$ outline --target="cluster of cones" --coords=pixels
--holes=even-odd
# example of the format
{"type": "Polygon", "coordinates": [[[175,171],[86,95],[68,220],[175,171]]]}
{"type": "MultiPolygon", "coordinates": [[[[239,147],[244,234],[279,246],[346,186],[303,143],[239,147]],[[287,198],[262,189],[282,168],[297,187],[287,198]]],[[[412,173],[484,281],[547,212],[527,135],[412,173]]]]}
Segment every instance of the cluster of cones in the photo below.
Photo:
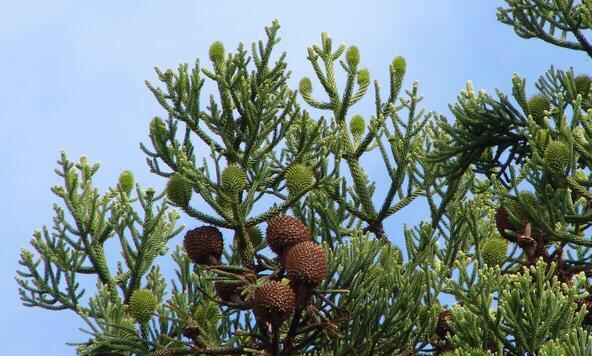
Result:
{"type": "MultiPolygon", "coordinates": [[[[254,289],[251,300],[247,305],[254,310],[257,320],[278,325],[289,318],[296,310],[306,307],[310,302],[314,289],[320,285],[327,276],[327,260],[323,246],[311,240],[311,233],[301,220],[294,217],[283,215],[269,220],[266,232],[266,240],[269,247],[277,256],[278,269],[269,276],[264,284],[254,289]]],[[[222,233],[214,226],[202,226],[187,232],[184,239],[184,247],[189,258],[195,263],[203,265],[220,265],[223,248],[223,240],[222,233]]],[[[241,292],[245,286],[235,283],[228,283],[216,282],[215,287],[217,293],[221,300],[245,305],[241,292]]]]}

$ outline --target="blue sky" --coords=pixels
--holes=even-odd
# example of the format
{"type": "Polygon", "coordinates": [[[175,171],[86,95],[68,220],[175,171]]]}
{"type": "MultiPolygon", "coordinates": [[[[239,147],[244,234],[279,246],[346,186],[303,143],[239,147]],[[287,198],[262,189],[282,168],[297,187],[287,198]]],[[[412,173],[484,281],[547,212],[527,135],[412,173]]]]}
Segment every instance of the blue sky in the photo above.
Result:
{"type": "MultiPolygon", "coordinates": [[[[312,76],[312,70],[306,59],[306,48],[319,40],[321,31],[328,31],[336,43],[356,44],[362,53],[362,65],[368,67],[373,76],[386,84],[387,66],[395,55],[403,55],[408,62],[407,88],[414,79],[419,81],[425,108],[449,115],[447,106],[465,86],[466,80],[471,79],[477,88],[491,91],[497,87],[509,93],[512,74],[517,73],[528,78],[530,85],[553,64],[559,68],[574,67],[577,73],[587,70],[590,64],[584,54],[552,47],[537,40],[524,40],[517,37],[510,28],[496,22],[495,9],[502,1],[419,0],[411,1],[299,1],[291,5],[281,5],[276,1],[245,2],[241,1],[210,2],[202,1],[29,1],[0,2],[0,160],[4,166],[0,173],[0,195],[5,203],[0,206],[0,236],[3,246],[0,250],[0,333],[3,339],[3,353],[23,355],[73,355],[73,350],[65,345],[65,341],[81,341],[87,338],[76,329],[83,325],[72,312],[52,312],[21,307],[14,278],[20,248],[27,245],[33,230],[51,222],[54,197],[48,189],[59,181],[53,171],[61,149],[65,149],[72,160],[86,154],[90,161],[103,163],[96,182],[101,189],[113,184],[122,170],[131,168],[142,186],[163,187],[163,181],[149,173],[138,143],[147,141],[148,124],[152,116],[164,114],[143,83],[144,79],[157,81],[152,67],[175,68],[182,62],[193,62],[196,57],[206,59],[209,43],[220,39],[231,50],[241,41],[247,43],[264,37],[263,27],[277,17],[281,24],[279,49],[287,51],[294,86],[303,75],[312,76]]],[[[428,216],[422,205],[415,203],[389,221],[386,232],[396,241],[402,241],[402,223],[414,224],[428,216]]],[[[369,171],[374,180],[384,179],[381,165],[369,171]]],[[[369,116],[371,107],[361,104],[356,113],[369,116]]],[[[158,261],[166,267],[168,259],[162,258],[158,261]]]]}

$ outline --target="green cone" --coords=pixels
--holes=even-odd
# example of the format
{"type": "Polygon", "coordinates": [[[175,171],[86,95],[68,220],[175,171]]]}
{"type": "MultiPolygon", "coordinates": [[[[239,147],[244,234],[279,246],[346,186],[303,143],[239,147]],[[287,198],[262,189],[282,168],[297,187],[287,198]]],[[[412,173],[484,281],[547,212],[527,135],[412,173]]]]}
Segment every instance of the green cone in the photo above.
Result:
{"type": "Polygon", "coordinates": [[[158,303],[156,296],[148,289],[140,289],[134,291],[131,296],[129,302],[129,310],[131,314],[136,320],[139,324],[146,324],[150,319],[152,315],[156,310],[158,303]]]}
{"type": "Polygon", "coordinates": [[[483,259],[484,263],[491,267],[495,266],[499,266],[505,262],[507,253],[508,245],[507,241],[501,238],[493,237],[484,240],[481,246],[481,255],[483,259]]]}
{"type": "Polygon", "coordinates": [[[187,180],[183,177],[177,173],[175,173],[170,177],[166,187],[166,194],[167,198],[177,206],[184,207],[188,205],[191,198],[192,192],[191,186],[187,180]]]}
{"type": "Polygon", "coordinates": [[[311,168],[302,164],[296,163],[289,167],[286,172],[285,176],[288,189],[290,194],[296,194],[302,191],[307,188],[312,184],[314,176],[311,168]]]}

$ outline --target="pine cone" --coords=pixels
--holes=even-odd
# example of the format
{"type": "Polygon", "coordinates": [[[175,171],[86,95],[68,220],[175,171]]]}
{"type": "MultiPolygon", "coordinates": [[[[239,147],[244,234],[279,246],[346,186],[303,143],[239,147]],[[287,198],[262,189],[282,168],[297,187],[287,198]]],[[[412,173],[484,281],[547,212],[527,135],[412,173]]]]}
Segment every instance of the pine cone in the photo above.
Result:
{"type": "Polygon", "coordinates": [[[217,280],[214,284],[215,291],[220,299],[227,302],[236,302],[233,300],[236,296],[241,300],[241,289],[238,284],[225,283],[217,280]]]}
{"type": "Polygon", "coordinates": [[[310,288],[315,288],[326,278],[327,272],[327,260],[324,249],[318,244],[312,241],[304,241],[289,248],[286,254],[285,265],[288,278],[297,284],[303,284],[310,288]]]}
{"type": "Polygon", "coordinates": [[[291,166],[286,170],[285,177],[287,186],[290,194],[295,194],[299,193],[309,187],[312,183],[314,179],[314,176],[311,168],[307,166],[302,164],[296,163],[291,166]]]}
{"type": "Polygon", "coordinates": [[[173,356],[173,352],[168,349],[164,348],[156,351],[151,355],[155,356],[173,356]]]}
{"type": "Polygon", "coordinates": [[[131,296],[129,300],[129,306],[130,314],[141,324],[146,324],[150,319],[158,306],[158,302],[156,296],[150,290],[146,289],[140,289],[134,291],[131,296]]]}
{"type": "Polygon", "coordinates": [[[219,263],[223,250],[223,239],[222,234],[216,227],[210,226],[203,226],[187,231],[184,240],[184,247],[188,256],[194,263],[206,265],[210,265],[219,263]]]}
{"type": "Polygon", "coordinates": [[[366,128],[366,126],[365,121],[363,117],[359,115],[356,115],[351,118],[349,126],[350,130],[350,131],[354,136],[359,137],[363,134],[366,128]]]}
{"type": "Polygon", "coordinates": [[[438,317],[436,331],[437,335],[442,339],[445,339],[446,336],[449,331],[449,324],[452,318],[451,311],[449,310],[444,310],[438,314],[438,317]]]}
{"type": "Polygon", "coordinates": [[[549,100],[544,94],[538,94],[531,97],[528,101],[527,106],[528,104],[528,109],[533,118],[534,121],[540,124],[543,123],[543,119],[545,115],[544,110],[550,110],[551,105],[549,100]]]}
{"type": "Polygon", "coordinates": [[[190,183],[182,176],[175,172],[169,179],[165,190],[167,198],[176,205],[182,207],[186,207],[191,199],[192,191],[190,183]]]}
{"type": "Polygon", "coordinates": [[[499,266],[505,262],[508,247],[508,243],[506,240],[499,238],[495,237],[493,238],[488,238],[484,240],[481,246],[481,255],[485,264],[491,267],[499,266]]]}
{"type": "Polygon", "coordinates": [[[246,174],[244,170],[240,165],[236,164],[231,164],[225,168],[221,176],[221,184],[222,190],[232,195],[237,194],[244,189],[247,183],[247,178],[246,174]]]}
{"type": "Polygon", "coordinates": [[[289,247],[303,241],[310,240],[310,230],[304,225],[300,219],[290,216],[284,215],[273,218],[269,221],[266,233],[266,239],[272,251],[281,256],[289,247]]]}
{"type": "Polygon", "coordinates": [[[564,173],[565,169],[569,166],[570,162],[570,151],[568,146],[564,142],[560,141],[551,141],[547,146],[544,152],[544,162],[551,172],[557,174],[564,173]]]}
{"type": "Polygon", "coordinates": [[[506,235],[505,230],[512,230],[513,226],[511,223],[509,215],[505,207],[499,207],[496,212],[495,218],[496,226],[498,231],[502,236],[506,235]]]}
{"type": "Polygon", "coordinates": [[[128,170],[124,170],[120,175],[118,182],[119,188],[120,188],[122,192],[124,192],[129,195],[131,192],[134,186],[134,177],[133,172],[132,172],[128,170]]]}
{"type": "Polygon", "coordinates": [[[257,318],[261,319],[267,322],[280,323],[285,320],[294,312],[296,305],[296,298],[294,292],[290,286],[282,284],[281,282],[275,281],[271,281],[256,289],[254,294],[255,314],[257,318]]]}

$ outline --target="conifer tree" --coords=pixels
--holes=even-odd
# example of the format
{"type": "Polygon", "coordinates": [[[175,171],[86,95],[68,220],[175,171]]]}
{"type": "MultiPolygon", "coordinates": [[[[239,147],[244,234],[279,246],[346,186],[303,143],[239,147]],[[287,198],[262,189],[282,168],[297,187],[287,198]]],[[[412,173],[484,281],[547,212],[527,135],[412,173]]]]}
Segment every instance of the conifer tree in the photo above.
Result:
{"type": "MultiPolygon", "coordinates": [[[[455,121],[422,109],[417,81],[405,88],[406,61],[400,56],[391,60],[387,85],[373,81],[357,46],[335,45],[327,33],[306,52],[315,76],[301,78],[297,89],[289,87],[286,54],[277,55],[279,22],[265,28],[266,39],[228,52],[220,41],[210,45],[208,66],[181,64],[176,71],[155,69],[161,84],[145,83],[165,112],[148,123],[149,143],[140,145],[151,172],[163,178],[163,192],[142,188],[131,171],[124,171],[112,188],[101,194],[92,184],[99,167],[83,157],[75,163],[62,153],[56,172],[64,182],[51,189],[63,203],[54,205],[53,225],[34,232],[31,245],[35,252],[23,249],[17,279],[24,305],[75,312],[86,324],[87,341],[72,344],[80,355],[245,355],[285,355],[298,354],[339,355],[494,354],[591,355],[592,298],[588,296],[592,239],[585,233],[592,224],[591,79],[585,74],[551,68],[536,84],[537,91],[527,95],[526,80],[517,76],[512,79],[512,97],[476,92],[470,82],[450,108],[455,121]],[[417,198],[427,202],[426,222],[403,230],[404,246],[395,246],[391,238],[400,232],[384,230],[384,222],[417,198]],[[387,179],[372,181],[366,170],[365,157],[381,157],[387,179]],[[374,101],[374,113],[357,114],[355,105],[367,96],[374,101]],[[156,261],[171,259],[176,266],[175,276],[163,276],[156,261]],[[104,252],[106,243],[120,244],[120,260],[111,260],[104,252]],[[96,290],[81,290],[79,280],[96,277],[96,290]],[[216,88],[203,104],[205,81],[211,81],[216,88]],[[191,218],[192,226],[176,226],[181,214],[191,218]],[[374,193],[377,183],[388,186],[384,197],[374,193]]],[[[588,1],[509,0],[497,15],[502,22],[513,26],[520,35],[587,52],[588,1]]]]}

